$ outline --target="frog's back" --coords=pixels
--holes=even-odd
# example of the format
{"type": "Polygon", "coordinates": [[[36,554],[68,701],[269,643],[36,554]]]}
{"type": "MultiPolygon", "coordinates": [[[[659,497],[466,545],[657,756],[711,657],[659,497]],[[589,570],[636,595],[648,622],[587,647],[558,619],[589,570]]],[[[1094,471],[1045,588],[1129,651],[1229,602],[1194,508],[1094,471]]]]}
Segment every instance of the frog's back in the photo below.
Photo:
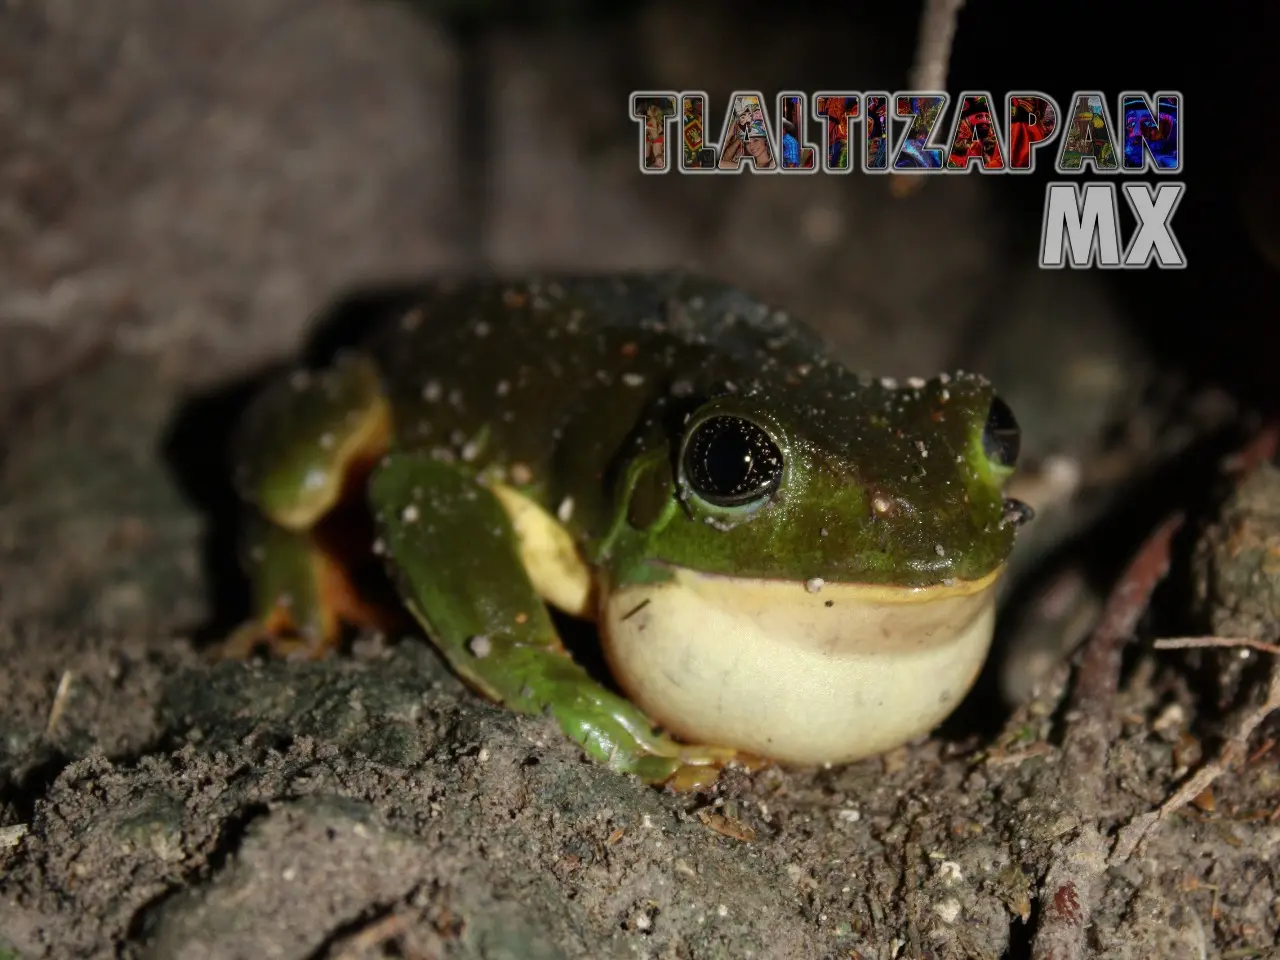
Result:
{"type": "Polygon", "coordinates": [[[392,401],[397,446],[431,449],[437,456],[471,465],[477,472],[497,465],[547,506],[574,495],[580,502],[601,488],[608,463],[658,399],[709,381],[780,376],[796,364],[825,363],[821,343],[808,329],[735,288],[712,280],[674,273],[548,277],[533,281],[469,280],[435,285],[411,310],[377,333],[369,344],[392,401]]]}

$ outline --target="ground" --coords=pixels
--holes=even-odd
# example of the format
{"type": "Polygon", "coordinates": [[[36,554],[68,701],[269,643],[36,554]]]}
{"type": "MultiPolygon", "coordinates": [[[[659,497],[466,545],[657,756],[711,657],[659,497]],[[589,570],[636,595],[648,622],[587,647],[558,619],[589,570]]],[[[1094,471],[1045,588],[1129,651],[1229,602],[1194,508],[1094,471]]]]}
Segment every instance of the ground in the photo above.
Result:
{"type": "MultiPolygon", "coordinates": [[[[213,17],[200,3],[136,0],[110,13],[54,0],[0,8],[5,155],[0,173],[0,662],[0,957],[832,958],[1275,957],[1280,782],[1265,723],[1244,758],[1197,800],[1160,822],[1130,857],[1111,849],[1118,830],[1159,804],[1214,751],[1256,689],[1266,654],[1153,651],[1145,642],[1160,624],[1194,622],[1220,633],[1267,633],[1274,480],[1265,468],[1215,523],[1214,490],[1192,454],[1236,409],[1214,394],[1170,415],[1170,377],[1119,326],[1119,307],[1090,275],[1039,274],[982,178],[948,178],[907,199],[858,177],[698,182],[638,175],[634,130],[603,139],[631,80],[596,34],[559,26],[538,39],[498,29],[480,51],[497,116],[486,168],[487,204],[475,209],[452,130],[462,55],[440,25],[393,4],[235,0],[213,17]],[[353,656],[317,664],[207,664],[198,641],[237,599],[224,567],[230,541],[221,444],[250,377],[297,345],[310,318],[358,289],[448,269],[615,268],[689,266],[736,281],[813,321],[855,367],[903,377],[957,364],[989,371],[1020,414],[1043,505],[1016,567],[1023,583],[1066,583],[1038,573],[1081,528],[1105,540],[1102,593],[1187,485],[1210,507],[1187,522],[1174,551],[1184,559],[1156,596],[1165,618],[1143,624],[1109,715],[1081,693],[1086,667],[1042,671],[1039,693],[1011,716],[986,686],[937,737],[844,769],[731,773],[714,795],[669,796],[590,764],[547,721],[514,717],[468,694],[421,640],[360,644],[353,656]],[[1118,504],[1134,526],[1081,527],[1118,504]]],[[[646,51],[632,66],[674,88],[739,83],[738,55],[715,16],[657,4],[607,28],[646,51]]],[[[1048,601],[1023,605],[1017,650],[1060,646],[1065,613],[1048,601]]],[[[803,31],[753,67],[752,86],[783,83],[807,56],[803,31]]],[[[846,83],[870,87],[879,67],[869,57],[846,83]]],[[[1099,598],[1083,588],[1072,610],[1095,611],[1099,598]]]]}

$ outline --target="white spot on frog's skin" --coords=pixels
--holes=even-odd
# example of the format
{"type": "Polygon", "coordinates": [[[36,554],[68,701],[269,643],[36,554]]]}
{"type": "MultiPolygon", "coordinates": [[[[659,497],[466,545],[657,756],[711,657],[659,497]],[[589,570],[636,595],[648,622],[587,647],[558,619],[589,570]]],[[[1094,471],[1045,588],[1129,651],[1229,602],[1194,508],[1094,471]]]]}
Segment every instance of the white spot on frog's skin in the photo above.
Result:
{"type": "Polygon", "coordinates": [[[918,440],[915,445],[922,458],[928,458],[928,450],[924,441],[918,440]]]}
{"type": "Polygon", "coordinates": [[[880,384],[884,389],[891,390],[895,390],[899,387],[897,381],[893,378],[884,377],[880,379],[880,384]]]}
{"type": "Polygon", "coordinates": [[[321,435],[319,439],[319,444],[321,448],[327,450],[332,449],[335,443],[335,438],[333,434],[329,432],[326,432],[321,435]]]}
{"type": "Polygon", "coordinates": [[[495,391],[497,396],[502,397],[508,395],[510,391],[510,383],[506,380],[500,380],[496,385],[495,391]]]}
{"type": "Polygon", "coordinates": [[[468,643],[468,647],[471,653],[478,659],[482,659],[488,656],[492,651],[492,642],[489,637],[482,635],[478,635],[469,639],[468,643]]]}
{"type": "Polygon", "coordinates": [[[442,395],[442,386],[437,380],[430,380],[423,386],[422,393],[422,397],[425,401],[433,403],[438,401],[442,395]]]}
{"type": "Polygon", "coordinates": [[[558,506],[557,511],[557,517],[561,523],[568,523],[572,517],[574,509],[574,502],[572,497],[565,497],[558,506]]]}
{"type": "Polygon", "coordinates": [[[729,911],[727,905],[722,904],[717,907],[717,915],[722,918],[728,916],[729,911]]]}
{"type": "Polygon", "coordinates": [[[890,502],[885,498],[877,496],[873,499],[872,504],[873,510],[877,513],[882,515],[888,513],[891,508],[890,502]]]}
{"type": "Polygon", "coordinates": [[[935,544],[934,550],[939,557],[945,557],[946,553],[945,548],[940,544],[935,544]]]}
{"type": "Polygon", "coordinates": [[[622,380],[625,385],[629,387],[638,387],[644,385],[645,379],[643,375],[636,373],[623,373],[622,380]]]}
{"type": "Polygon", "coordinates": [[[824,527],[819,529],[819,537],[825,537],[829,535],[829,532],[827,528],[824,527]]]}
{"type": "Polygon", "coordinates": [[[408,524],[414,523],[420,518],[420,511],[416,505],[410,504],[401,511],[401,521],[408,524]]]}
{"type": "Polygon", "coordinates": [[[805,583],[805,589],[808,593],[815,594],[821,591],[825,585],[825,579],[818,577],[808,579],[805,583]]]}
{"type": "Polygon", "coordinates": [[[852,823],[857,823],[861,818],[860,810],[853,808],[839,810],[836,817],[843,822],[852,823]]]}

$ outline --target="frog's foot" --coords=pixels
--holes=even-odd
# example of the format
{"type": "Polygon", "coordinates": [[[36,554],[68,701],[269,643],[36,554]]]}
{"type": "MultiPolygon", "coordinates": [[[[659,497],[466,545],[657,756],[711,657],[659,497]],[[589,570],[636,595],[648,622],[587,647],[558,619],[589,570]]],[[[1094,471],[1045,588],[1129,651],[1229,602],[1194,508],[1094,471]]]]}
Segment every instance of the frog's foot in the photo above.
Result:
{"type": "Polygon", "coordinates": [[[570,737],[581,745],[587,753],[616,771],[633,774],[646,783],[665,786],[677,793],[707,789],[712,786],[726,766],[740,762],[741,756],[735,748],[687,744],[655,731],[651,722],[635,705],[597,686],[593,679],[585,677],[582,687],[571,682],[561,684],[547,710],[570,737]]]}
{"type": "Polygon", "coordinates": [[[246,660],[264,652],[273,659],[296,660],[309,660],[322,659],[336,644],[317,644],[290,631],[278,631],[260,621],[250,620],[238,627],[224,640],[212,649],[211,656],[216,660],[246,660]]]}
{"type": "Polygon", "coordinates": [[[294,533],[251,518],[250,523],[250,569],[255,595],[255,615],[214,649],[216,659],[246,659],[263,650],[270,656],[285,659],[322,659],[337,649],[345,626],[387,633],[403,625],[393,611],[364,600],[347,567],[308,533],[294,533]]]}
{"type": "Polygon", "coordinates": [[[638,757],[632,763],[633,772],[645,782],[662,786],[675,793],[699,792],[711,789],[717,782],[721,773],[727,766],[740,764],[742,759],[738,751],[731,748],[699,747],[674,743],[679,751],[676,757],[665,757],[659,754],[649,754],[638,757]]]}

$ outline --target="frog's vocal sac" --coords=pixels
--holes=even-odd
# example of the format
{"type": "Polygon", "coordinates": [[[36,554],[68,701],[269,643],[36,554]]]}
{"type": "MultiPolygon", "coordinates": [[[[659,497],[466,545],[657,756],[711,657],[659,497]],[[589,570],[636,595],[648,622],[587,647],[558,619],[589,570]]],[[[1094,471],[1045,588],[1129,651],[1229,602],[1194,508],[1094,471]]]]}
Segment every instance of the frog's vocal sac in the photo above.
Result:
{"type": "Polygon", "coordinates": [[[547,714],[593,758],[615,769],[682,790],[708,785],[734,759],[761,758],[789,764],[842,763],[889,749],[936,727],[971,688],[991,643],[997,585],[1027,510],[1001,493],[1019,454],[1019,429],[1011,411],[982,377],[964,373],[896,383],[859,377],[834,360],[805,326],[733,287],[678,273],[442,282],[323,370],[298,370],[268,387],[249,407],[235,439],[236,485],[245,505],[244,557],[256,596],[253,617],[223,648],[240,656],[260,645],[317,656],[333,648],[346,625],[377,626],[401,614],[435,644],[457,675],[476,691],[519,712],[547,714]],[[623,696],[602,685],[566,653],[548,608],[595,621],[605,660],[623,696]],[[356,572],[372,561],[388,570],[397,602],[373,603],[358,587],[356,572]],[[352,504],[373,520],[375,541],[335,534],[352,504]]]}

